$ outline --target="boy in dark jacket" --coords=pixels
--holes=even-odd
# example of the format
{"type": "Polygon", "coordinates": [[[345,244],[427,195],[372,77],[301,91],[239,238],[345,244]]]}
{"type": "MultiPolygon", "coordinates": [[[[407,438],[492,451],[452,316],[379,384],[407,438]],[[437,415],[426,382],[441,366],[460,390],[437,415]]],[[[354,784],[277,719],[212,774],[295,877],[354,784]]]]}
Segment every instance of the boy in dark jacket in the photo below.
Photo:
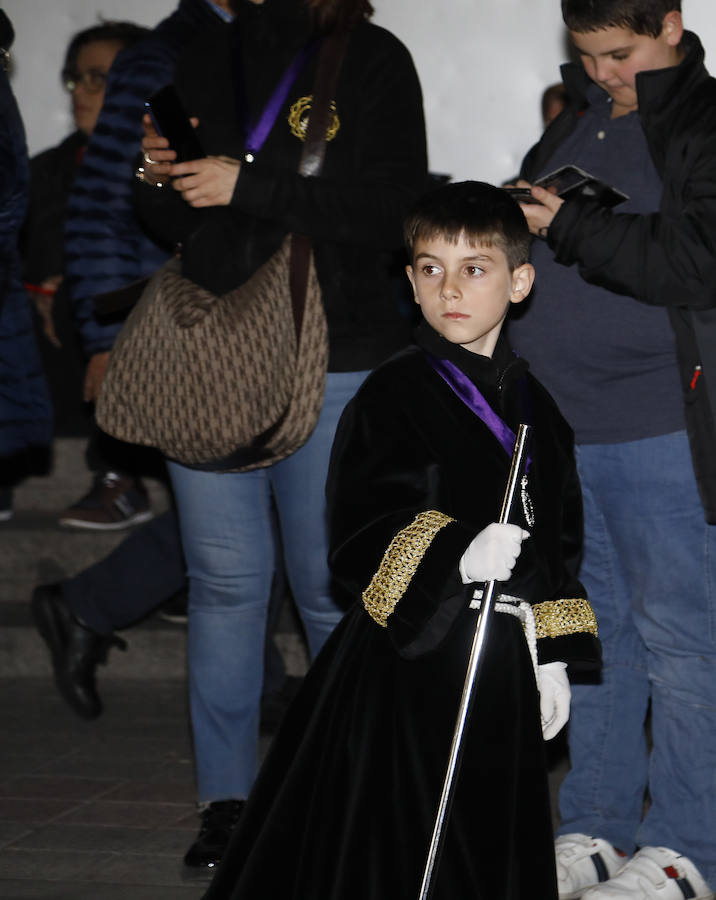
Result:
{"type": "Polygon", "coordinates": [[[278,734],[205,900],[241,900],[261,897],[291,900],[380,900],[418,896],[445,773],[484,580],[501,581],[472,714],[463,738],[464,753],[451,814],[446,821],[444,852],[433,874],[434,900],[554,900],[557,896],[543,742],[558,732],[568,717],[569,689],[564,667],[594,668],[600,659],[594,615],[575,576],[581,541],[581,506],[570,431],[551,398],[499,336],[508,308],[529,294],[534,271],[527,261],[529,237],[524,217],[507,193],[489,185],[469,182],[444,186],[420,201],[406,228],[413,263],[408,272],[425,320],[416,332],[417,343],[375,369],[346,408],[337,431],[328,482],[332,572],[354,603],[313,665],[278,734]],[[510,524],[496,524],[508,475],[515,431],[522,422],[533,425],[529,464],[510,524]]]}
{"type": "Polygon", "coordinates": [[[522,173],[526,185],[566,164],[576,164],[621,190],[629,199],[610,209],[585,193],[563,198],[535,187],[532,204],[522,205],[535,240],[531,257],[539,277],[539,293],[509,333],[515,347],[526,354],[576,431],[577,459],[585,501],[585,553],[580,573],[599,621],[605,662],[601,684],[575,686],[569,740],[572,767],[560,795],[561,826],[556,848],[560,897],[592,900],[709,898],[716,883],[716,664],[714,578],[716,543],[716,456],[714,452],[716,248],[716,82],[707,74],[698,37],[684,30],[678,0],[562,0],[563,17],[583,63],[562,68],[570,103],[526,157],[522,173]],[[643,725],[650,705],[653,747],[649,755],[643,725]],[[651,802],[645,815],[643,801],[647,786],[651,802]]]}

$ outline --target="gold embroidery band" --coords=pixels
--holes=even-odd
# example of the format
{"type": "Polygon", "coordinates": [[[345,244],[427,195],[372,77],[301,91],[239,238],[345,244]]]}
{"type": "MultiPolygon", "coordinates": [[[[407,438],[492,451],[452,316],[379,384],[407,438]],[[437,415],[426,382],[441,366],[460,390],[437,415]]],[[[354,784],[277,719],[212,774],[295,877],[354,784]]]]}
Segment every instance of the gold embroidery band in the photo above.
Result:
{"type": "Polygon", "coordinates": [[[533,609],[538,639],[547,637],[551,638],[581,632],[586,632],[597,636],[598,632],[596,618],[589,602],[584,598],[562,599],[534,604],[533,609]]]}
{"type": "Polygon", "coordinates": [[[422,559],[438,532],[455,519],[437,511],[432,510],[418,514],[411,524],[396,534],[385,552],[378,569],[362,596],[364,606],[373,619],[382,627],[386,627],[388,618],[404,594],[422,559]]]}

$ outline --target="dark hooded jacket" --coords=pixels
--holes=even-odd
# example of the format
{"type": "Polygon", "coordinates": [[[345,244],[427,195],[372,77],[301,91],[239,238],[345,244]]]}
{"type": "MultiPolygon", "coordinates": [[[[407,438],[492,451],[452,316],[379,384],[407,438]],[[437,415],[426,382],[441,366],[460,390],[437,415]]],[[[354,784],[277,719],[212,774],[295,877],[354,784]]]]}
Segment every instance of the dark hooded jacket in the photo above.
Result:
{"type": "MultiPolygon", "coordinates": [[[[49,441],[51,433],[51,411],[45,378],[34,338],[30,303],[23,286],[18,245],[18,237],[26,213],[29,184],[29,167],[23,123],[4,67],[0,64],[0,457],[9,457],[31,446],[41,446],[49,441]]],[[[6,15],[0,9],[0,54],[8,50],[12,40],[12,29],[6,15]]]]}
{"type": "MultiPolygon", "coordinates": [[[[645,303],[666,307],[674,333],[693,465],[707,522],[716,523],[716,433],[714,429],[716,402],[716,80],[704,69],[704,52],[697,35],[686,31],[683,38],[685,57],[677,67],[641,72],[636,77],[639,115],[653,161],[663,183],[659,213],[643,215],[608,210],[592,199],[570,198],[561,207],[549,229],[547,240],[558,262],[568,266],[576,263],[585,281],[645,303]]],[[[546,165],[555,150],[575,127],[581,111],[587,106],[586,89],[591,82],[580,64],[566,64],[561,70],[569,99],[566,110],[551,124],[523,161],[521,176],[529,181],[546,165]]]]}

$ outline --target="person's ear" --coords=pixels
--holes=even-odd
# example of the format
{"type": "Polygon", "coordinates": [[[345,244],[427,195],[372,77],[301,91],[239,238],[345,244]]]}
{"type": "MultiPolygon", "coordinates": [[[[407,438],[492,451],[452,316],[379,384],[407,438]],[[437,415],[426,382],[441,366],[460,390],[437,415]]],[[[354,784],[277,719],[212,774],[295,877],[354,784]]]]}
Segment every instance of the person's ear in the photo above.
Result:
{"type": "Polygon", "coordinates": [[[510,303],[518,303],[525,299],[530,293],[535,277],[535,271],[533,266],[529,263],[525,263],[515,268],[512,273],[512,291],[510,297],[510,303]]]}
{"type": "Polygon", "coordinates": [[[412,265],[407,265],[405,270],[408,278],[411,284],[413,290],[415,302],[419,304],[419,299],[416,286],[414,273],[412,265]]]}
{"type": "Polygon", "coordinates": [[[666,39],[668,46],[675,47],[679,45],[682,39],[684,31],[683,21],[681,12],[677,10],[672,10],[665,15],[662,25],[662,33],[666,39]]]}

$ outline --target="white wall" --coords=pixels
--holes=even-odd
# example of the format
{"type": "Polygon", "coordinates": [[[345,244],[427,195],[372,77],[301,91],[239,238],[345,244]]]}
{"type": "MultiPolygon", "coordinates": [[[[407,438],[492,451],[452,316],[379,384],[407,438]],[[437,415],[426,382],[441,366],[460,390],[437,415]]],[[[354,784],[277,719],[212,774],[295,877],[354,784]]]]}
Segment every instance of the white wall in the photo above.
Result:
{"type": "MultiPolygon", "coordinates": [[[[474,177],[497,182],[514,174],[525,151],[540,135],[539,98],[544,87],[558,79],[558,67],[566,57],[558,0],[372,0],[376,9],[375,21],[396,33],[412,51],[424,89],[431,169],[461,178],[474,177]]],[[[4,0],[3,6],[16,28],[14,89],[24,117],[31,154],[55,143],[71,129],[67,100],[59,85],[59,73],[66,44],[74,32],[97,22],[100,17],[129,19],[151,26],[175,7],[177,0],[4,0]]],[[[708,54],[713,49],[712,69],[716,73],[716,4],[711,0],[682,0],[686,25],[700,33],[708,54]]]]}

